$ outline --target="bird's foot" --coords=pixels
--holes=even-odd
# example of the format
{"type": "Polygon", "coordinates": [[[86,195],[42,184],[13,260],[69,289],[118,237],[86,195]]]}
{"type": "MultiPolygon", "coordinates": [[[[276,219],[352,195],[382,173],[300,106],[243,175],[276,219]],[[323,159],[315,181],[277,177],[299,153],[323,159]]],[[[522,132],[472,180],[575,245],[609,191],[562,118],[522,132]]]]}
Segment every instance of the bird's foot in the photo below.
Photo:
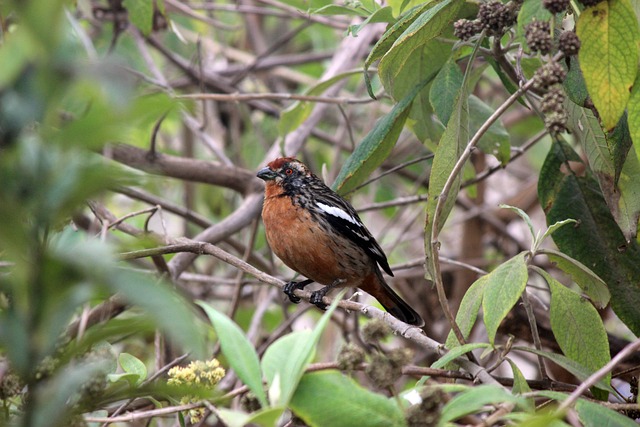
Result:
{"type": "Polygon", "coordinates": [[[306,286],[311,283],[313,283],[313,281],[309,279],[299,282],[291,281],[286,283],[283,288],[283,292],[288,296],[290,301],[296,304],[302,300],[297,296],[293,293],[298,289],[302,290],[306,286]]]}
{"type": "Polygon", "coordinates": [[[322,310],[326,310],[327,306],[323,301],[323,299],[330,290],[336,287],[338,287],[345,282],[345,279],[337,279],[330,285],[326,286],[319,290],[312,292],[309,302],[322,310]]]}

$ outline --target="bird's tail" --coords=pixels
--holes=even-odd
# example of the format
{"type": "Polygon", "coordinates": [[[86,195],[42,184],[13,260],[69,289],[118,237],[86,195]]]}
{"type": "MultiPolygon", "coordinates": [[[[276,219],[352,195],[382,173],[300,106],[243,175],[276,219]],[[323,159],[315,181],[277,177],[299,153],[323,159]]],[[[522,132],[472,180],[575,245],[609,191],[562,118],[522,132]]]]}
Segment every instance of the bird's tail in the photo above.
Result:
{"type": "Polygon", "coordinates": [[[408,324],[420,327],[424,326],[424,321],[419,314],[406,303],[385,281],[380,271],[376,271],[376,274],[371,276],[371,280],[365,281],[365,285],[361,286],[363,290],[369,293],[376,298],[385,309],[385,310],[398,319],[408,324]]]}

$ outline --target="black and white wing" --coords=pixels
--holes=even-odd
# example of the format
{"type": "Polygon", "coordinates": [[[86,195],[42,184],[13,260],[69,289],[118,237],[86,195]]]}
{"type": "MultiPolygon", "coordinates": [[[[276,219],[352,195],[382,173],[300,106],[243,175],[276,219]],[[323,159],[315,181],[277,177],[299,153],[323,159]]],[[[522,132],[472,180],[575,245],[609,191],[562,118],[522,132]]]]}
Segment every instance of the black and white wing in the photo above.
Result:
{"type": "Polygon", "coordinates": [[[345,236],[354,242],[360,247],[372,258],[378,263],[385,272],[392,276],[394,276],[390,268],[385,254],[375,239],[364,225],[353,207],[344,199],[328,187],[325,186],[321,191],[314,191],[314,200],[312,201],[314,210],[324,217],[333,228],[339,233],[345,236]]]}

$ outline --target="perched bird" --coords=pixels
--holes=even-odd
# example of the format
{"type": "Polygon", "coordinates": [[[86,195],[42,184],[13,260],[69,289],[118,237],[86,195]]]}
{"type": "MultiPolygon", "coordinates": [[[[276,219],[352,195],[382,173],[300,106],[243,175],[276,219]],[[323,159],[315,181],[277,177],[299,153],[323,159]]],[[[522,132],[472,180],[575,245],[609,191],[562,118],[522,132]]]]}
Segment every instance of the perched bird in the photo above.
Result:
{"type": "Polygon", "coordinates": [[[420,316],[390,288],[384,279],[379,267],[393,277],[386,256],[372,235],[362,223],[355,209],[344,199],[328,187],[301,162],[294,158],[285,157],[276,159],[258,171],[257,176],[266,182],[262,216],[265,227],[267,240],[274,253],[290,268],[305,276],[308,280],[287,283],[284,290],[292,302],[297,303],[301,300],[294,294],[294,289],[302,289],[314,281],[326,287],[312,293],[310,302],[324,310],[323,298],[332,288],[349,287],[358,287],[375,297],[390,314],[408,324],[422,326],[424,322],[420,316]]]}

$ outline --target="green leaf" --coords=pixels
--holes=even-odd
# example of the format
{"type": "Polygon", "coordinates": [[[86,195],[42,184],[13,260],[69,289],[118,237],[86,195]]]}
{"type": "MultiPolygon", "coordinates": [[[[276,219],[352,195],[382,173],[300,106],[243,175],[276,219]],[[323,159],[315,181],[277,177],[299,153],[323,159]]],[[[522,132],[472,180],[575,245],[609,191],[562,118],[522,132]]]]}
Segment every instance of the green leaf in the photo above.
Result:
{"type": "Polygon", "coordinates": [[[433,230],[437,227],[437,232],[441,231],[454,204],[460,187],[461,179],[461,174],[456,175],[446,200],[442,201],[443,205],[438,224],[434,224],[434,216],[442,195],[442,191],[464,149],[469,139],[469,116],[467,92],[464,88],[460,91],[456,106],[438,146],[433,161],[429,181],[429,196],[426,209],[425,240],[426,276],[429,280],[435,276],[430,260],[433,259],[431,238],[433,230]]]}
{"type": "Polygon", "coordinates": [[[521,209],[516,207],[505,204],[500,204],[499,206],[500,208],[509,209],[511,210],[523,219],[527,225],[533,240],[536,238],[536,234],[534,230],[533,224],[528,214],[521,209]]]}
{"type": "Polygon", "coordinates": [[[633,147],[637,158],[640,159],[640,74],[636,79],[631,92],[628,107],[628,119],[629,129],[633,143],[633,147]]]}
{"type": "Polygon", "coordinates": [[[376,122],[375,126],[365,137],[346,161],[332,187],[338,192],[344,194],[352,190],[365,180],[388,156],[395,145],[404,125],[414,98],[428,81],[424,81],[418,85],[386,115],[376,122]]]}
{"type": "Polygon", "coordinates": [[[444,124],[448,123],[455,106],[455,101],[462,86],[464,76],[456,62],[453,60],[449,60],[443,66],[435,78],[429,92],[429,100],[440,121],[444,124]]]}
{"type": "Polygon", "coordinates": [[[336,15],[357,16],[364,17],[369,15],[366,11],[360,8],[354,7],[337,5],[333,4],[331,4],[315,9],[310,9],[309,12],[310,14],[321,15],[330,15],[328,16],[336,15]]]}
{"type": "Polygon", "coordinates": [[[291,398],[286,396],[287,389],[292,394],[303,373],[306,366],[312,359],[315,353],[315,349],[312,345],[312,334],[310,330],[294,331],[280,338],[268,347],[261,361],[261,367],[268,385],[269,400],[273,406],[282,406],[291,398]]]}
{"type": "MultiPolygon", "coordinates": [[[[586,300],[580,297],[580,295],[564,286],[542,269],[535,269],[541,274],[550,287],[551,292],[550,319],[552,331],[563,353],[567,356],[594,372],[603,367],[610,359],[609,347],[607,334],[600,316],[594,307],[586,300]]],[[[611,376],[609,374],[602,380],[609,385],[611,376]]]]}
{"type": "Polygon", "coordinates": [[[569,59],[568,71],[563,84],[565,91],[571,101],[579,106],[584,107],[589,95],[584,78],[580,69],[579,62],[576,56],[571,56],[569,59]]]}
{"type": "Polygon", "coordinates": [[[522,252],[504,263],[487,275],[488,277],[482,302],[485,324],[490,343],[493,345],[498,327],[518,300],[525,289],[528,278],[527,266],[525,262],[525,258],[526,252],[522,252]]]}
{"type": "MultiPolygon", "coordinates": [[[[393,87],[396,82],[397,75],[411,57],[416,55],[416,49],[421,48],[448,28],[451,22],[464,2],[460,0],[442,0],[444,1],[427,3],[430,7],[425,10],[406,28],[384,55],[380,61],[378,68],[380,77],[384,86],[390,93],[394,93],[393,87]]],[[[423,79],[423,69],[420,73],[414,73],[413,81],[417,83],[423,79]]]]}
{"type": "Polygon", "coordinates": [[[577,224],[577,221],[572,219],[565,219],[567,220],[558,221],[548,227],[541,239],[541,241],[545,239],[548,236],[552,235],[555,231],[564,226],[568,224],[577,224]]]}
{"type": "MultiPolygon", "coordinates": [[[[315,103],[308,101],[296,101],[282,112],[278,124],[278,128],[281,135],[284,135],[296,129],[306,120],[313,110],[315,103]]],[[[306,90],[304,94],[308,96],[319,96],[329,88],[339,82],[361,72],[357,71],[351,71],[349,72],[341,73],[326,80],[320,82],[306,90]]]]}
{"type": "Polygon", "coordinates": [[[600,427],[604,426],[611,427],[637,427],[638,425],[634,420],[602,405],[582,399],[579,399],[576,403],[575,407],[579,418],[585,427],[600,427]]]}
{"type": "Polygon", "coordinates": [[[268,403],[262,382],[262,374],[258,357],[253,345],[248,340],[239,326],[227,316],[219,312],[204,301],[198,301],[197,303],[205,312],[209,318],[213,326],[220,341],[221,349],[227,359],[229,364],[234,370],[240,380],[244,382],[255,395],[263,408],[267,407],[268,403]]]}
{"type": "MultiPolygon", "coordinates": [[[[153,279],[147,275],[127,270],[117,270],[107,274],[105,278],[109,286],[114,292],[118,292],[128,301],[142,308],[169,337],[174,342],[193,354],[197,358],[205,358],[204,331],[200,324],[196,321],[197,317],[195,313],[183,298],[176,293],[163,281],[153,279]]],[[[83,253],[84,258],[87,253],[83,253]]]]}
{"type": "Polygon", "coordinates": [[[501,387],[493,385],[479,385],[481,386],[471,387],[467,390],[457,395],[444,406],[441,413],[440,423],[452,422],[466,415],[471,414],[481,409],[486,405],[507,402],[511,402],[522,406],[527,404],[523,398],[512,395],[505,389],[501,387]]]}
{"type": "Polygon", "coordinates": [[[618,191],[609,203],[613,216],[625,237],[628,242],[636,238],[638,229],[638,222],[640,218],[640,164],[636,151],[632,148],[628,153],[620,174],[617,185],[618,191]]]}
{"type": "Polygon", "coordinates": [[[600,126],[598,120],[589,109],[579,107],[571,101],[565,103],[569,118],[568,127],[578,138],[584,149],[591,168],[595,173],[606,201],[615,219],[628,241],[635,237],[640,216],[640,189],[638,185],[639,181],[635,179],[640,171],[640,166],[633,150],[629,150],[631,139],[626,125],[627,121],[624,115],[611,134],[605,135],[600,126]]]}
{"type": "Polygon", "coordinates": [[[415,20],[421,15],[423,11],[433,6],[433,4],[427,2],[410,10],[397,21],[391,28],[387,30],[372,49],[365,61],[364,68],[364,74],[370,96],[375,99],[375,97],[372,91],[367,72],[372,63],[381,58],[386,54],[394,43],[415,20]]]}
{"type": "Polygon", "coordinates": [[[571,276],[573,281],[584,291],[598,308],[604,308],[608,303],[610,299],[610,294],[608,289],[606,283],[591,270],[583,264],[567,255],[552,249],[545,249],[539,252],[547,255],[551,262],[555,263],[560,269],[571,276]]]}
{"type": "Polygon", "coordinates": [[[589,93],[606,129],[612,129],[621,117],[627,105],[630,90],[638,72],[638,42],[640,38],[637,19],[629,0],[609,0],[588,8],[581,14],[576,24],[576,31],[582,43],[579,55],[580,64],[589,93]]]}
{"type": "Polygon", "coordinates": [[[110,382],[115,383],[119,381],[128,384],[129,387],[133,388],[140,384],[140,378],[137,374],[131,373],[121,373],[119,374],[107,374],[107,378],[110,382]]]}
{"type": "Polygon", "coordinates": [[[153,0],[123,0],[122,6],[127,9],[129,20],[145,35],[149,35],[153,28],[153,0]]]}
{"type": "MultiPolygon", "coordinates": [[[[482,302],[484,290],[488,280],[488,275],[484,275],[475,281],[466,292],[460,304],[456,317],[456,321],[465,339],[469,337],[469,335],[476,321],[480,306],[482,302]]],[[[448,335],[445,345],[449,350],[460,345],[452,329],[448,335]]]]}
{"type": "MultiPolygon", "coordinates": [[[[585,427],[599,427],[603,426],[612,427],[637,427],[637,423],[625,416],[613,410],[594,402],[583,399],[576,400],[575,408],[579,417],[585,427]]],[[[536,392],[536,395],[555,400],[560,402],[565,400],[568,396],[567,394],[552,391],[542,390],[536,392]]]]}
{"type": "MultiPolygon", "coordinates": [[[[503,124],[498,120],[493,123],[478,142],[478,148],[487,154],[495,156],[501,163],[504,167],[509,162],[511,153],[510,136],[503,124]]],[[[471,134],[475,134],[480,128],[496,111],[474,95],[469,96],[470,122],[471,134]]]]}
{"type": "MultiPolygon", "coordinates": [[[[583,381],[590,377],[594,372],[579,363],[562,355],[550,352],[526,347],[514,346],[513,350],[523,351],[535,354],[546,358],[569,372],[581,381],[583,381]]],[[[596,387],[613,393],[614,392],[610,385],[600,379],[595,385],[596,387]]]]}
{"type": "Polygon", "coordinates": [[[577,139],[583,147],[591,168],[600,179],[601,188],[604,180],[610,181],[612,187],[615,179],[615,169],[613,163],[613,157],[606,140],[606,137],[601,128],[598,120],[590,109],[581,107],[568,100],[565,105],[568,116],[568,128],[576,135],[577,139]]]}
{"type": "Polygon", "coordinates": [[[512,392],[515,394],[519,394],[530,393],[531,391],[526,379],[518,367],[511,359],[507,358],[508,363],[509,363],[512,370],[514,383],[513,381],[512,392]]]}
{"type": "Polygon", "coordinates": [[[439,369],[445,366],[449,363],[453,361],[457,358],[475,349],[480,348],[490,348],[489,344],[485,343],[471,343],[460,346],[457,346],[448,351],[446,354],[432,364],[430,368],[439,369]]]}
{"type": "Polygon", "coordinates": [[[32,400],[41,404],[32,406],[31,420],[29,424],[34,427],[69,426],[73,415],[73,407],[80,395],[81,387],[86,384],[89,379],[104,373],[104,362],[92,362],[90,363],[81,363],[67,366],[51,378],[41,384],[32,391],[32,400]]]}
{"type": "Polygon", "coordinates": [[[125,373],[135,375],[137,378],[135,384],[131,385],[138,385],[147,378],[147,369],[144,363],[140,360],[134,356],[128,353],[120,353],[118,357],[118,361],[121,367],[125,373]]]}
{"type": "Polygon", "coordinates": [[[304,375],[291,401],[290,406],[294,412],[298,416],[308,425],[312,427],[319,426],[352,427],[367,426],[405,426],[404,414],[395,401],[363,388],[352,379],[335,370],[310,373],[304,375]]]}
{"type": "Polygon", "coordinates": [[[241,427],[248,425],[256,425],[264,427],[270,427],[278,425],[278,421],[281,417],[285,409],[286,408],[280,407],[273,408],[266,408],[259,411],[253,414],[247,419],[245,423],[237,425],[241,427]]]}
{"type": "Polygon", "coordinates": [[[576,227],[564,227],[554,231],[553,238],[556,244],[564,254],[579,261],[591,270],[606,283],[611,296],[611,305],[616,314],[636,335],[640,335],[640,294],[640,289],[637,285],[637,279],[640,275],[640,247],[636,241],[627,243],[604,201],[598,185],[588,172],[573,173],[569,170],[575,162],[580,163],[580,159],[569,145],[562,140],[553,144],[542,168],[538,186],[539,199],[547,215],[547,222],[551,223],[568,218],[576,219],[579,223],[576,227]]]}
{"type": "Polygon", "coordinates": [[[371,23],[380,23],[378,22],[392,23],[396,22],[396,21],[393,15],[392,8],[388,6],[386,6],[377,10],[366,18],[362,23],[355,25],[350,25],[347,32],[348,34],[350,33],[353,37],[357,37],[358,32],[367,25],[371,23]]]}
{"type": "Polygon", "coordinates": [[[335,299],[318,323],[313,331],[298,331],[284,336],[274,342],[266,351],[262,360],[262,368],[269,387],[269,397],[273,406],[287,407],[301,379],[308,364],[312,358],[321,335],[344,292],[343,290],[335,299]]]}

